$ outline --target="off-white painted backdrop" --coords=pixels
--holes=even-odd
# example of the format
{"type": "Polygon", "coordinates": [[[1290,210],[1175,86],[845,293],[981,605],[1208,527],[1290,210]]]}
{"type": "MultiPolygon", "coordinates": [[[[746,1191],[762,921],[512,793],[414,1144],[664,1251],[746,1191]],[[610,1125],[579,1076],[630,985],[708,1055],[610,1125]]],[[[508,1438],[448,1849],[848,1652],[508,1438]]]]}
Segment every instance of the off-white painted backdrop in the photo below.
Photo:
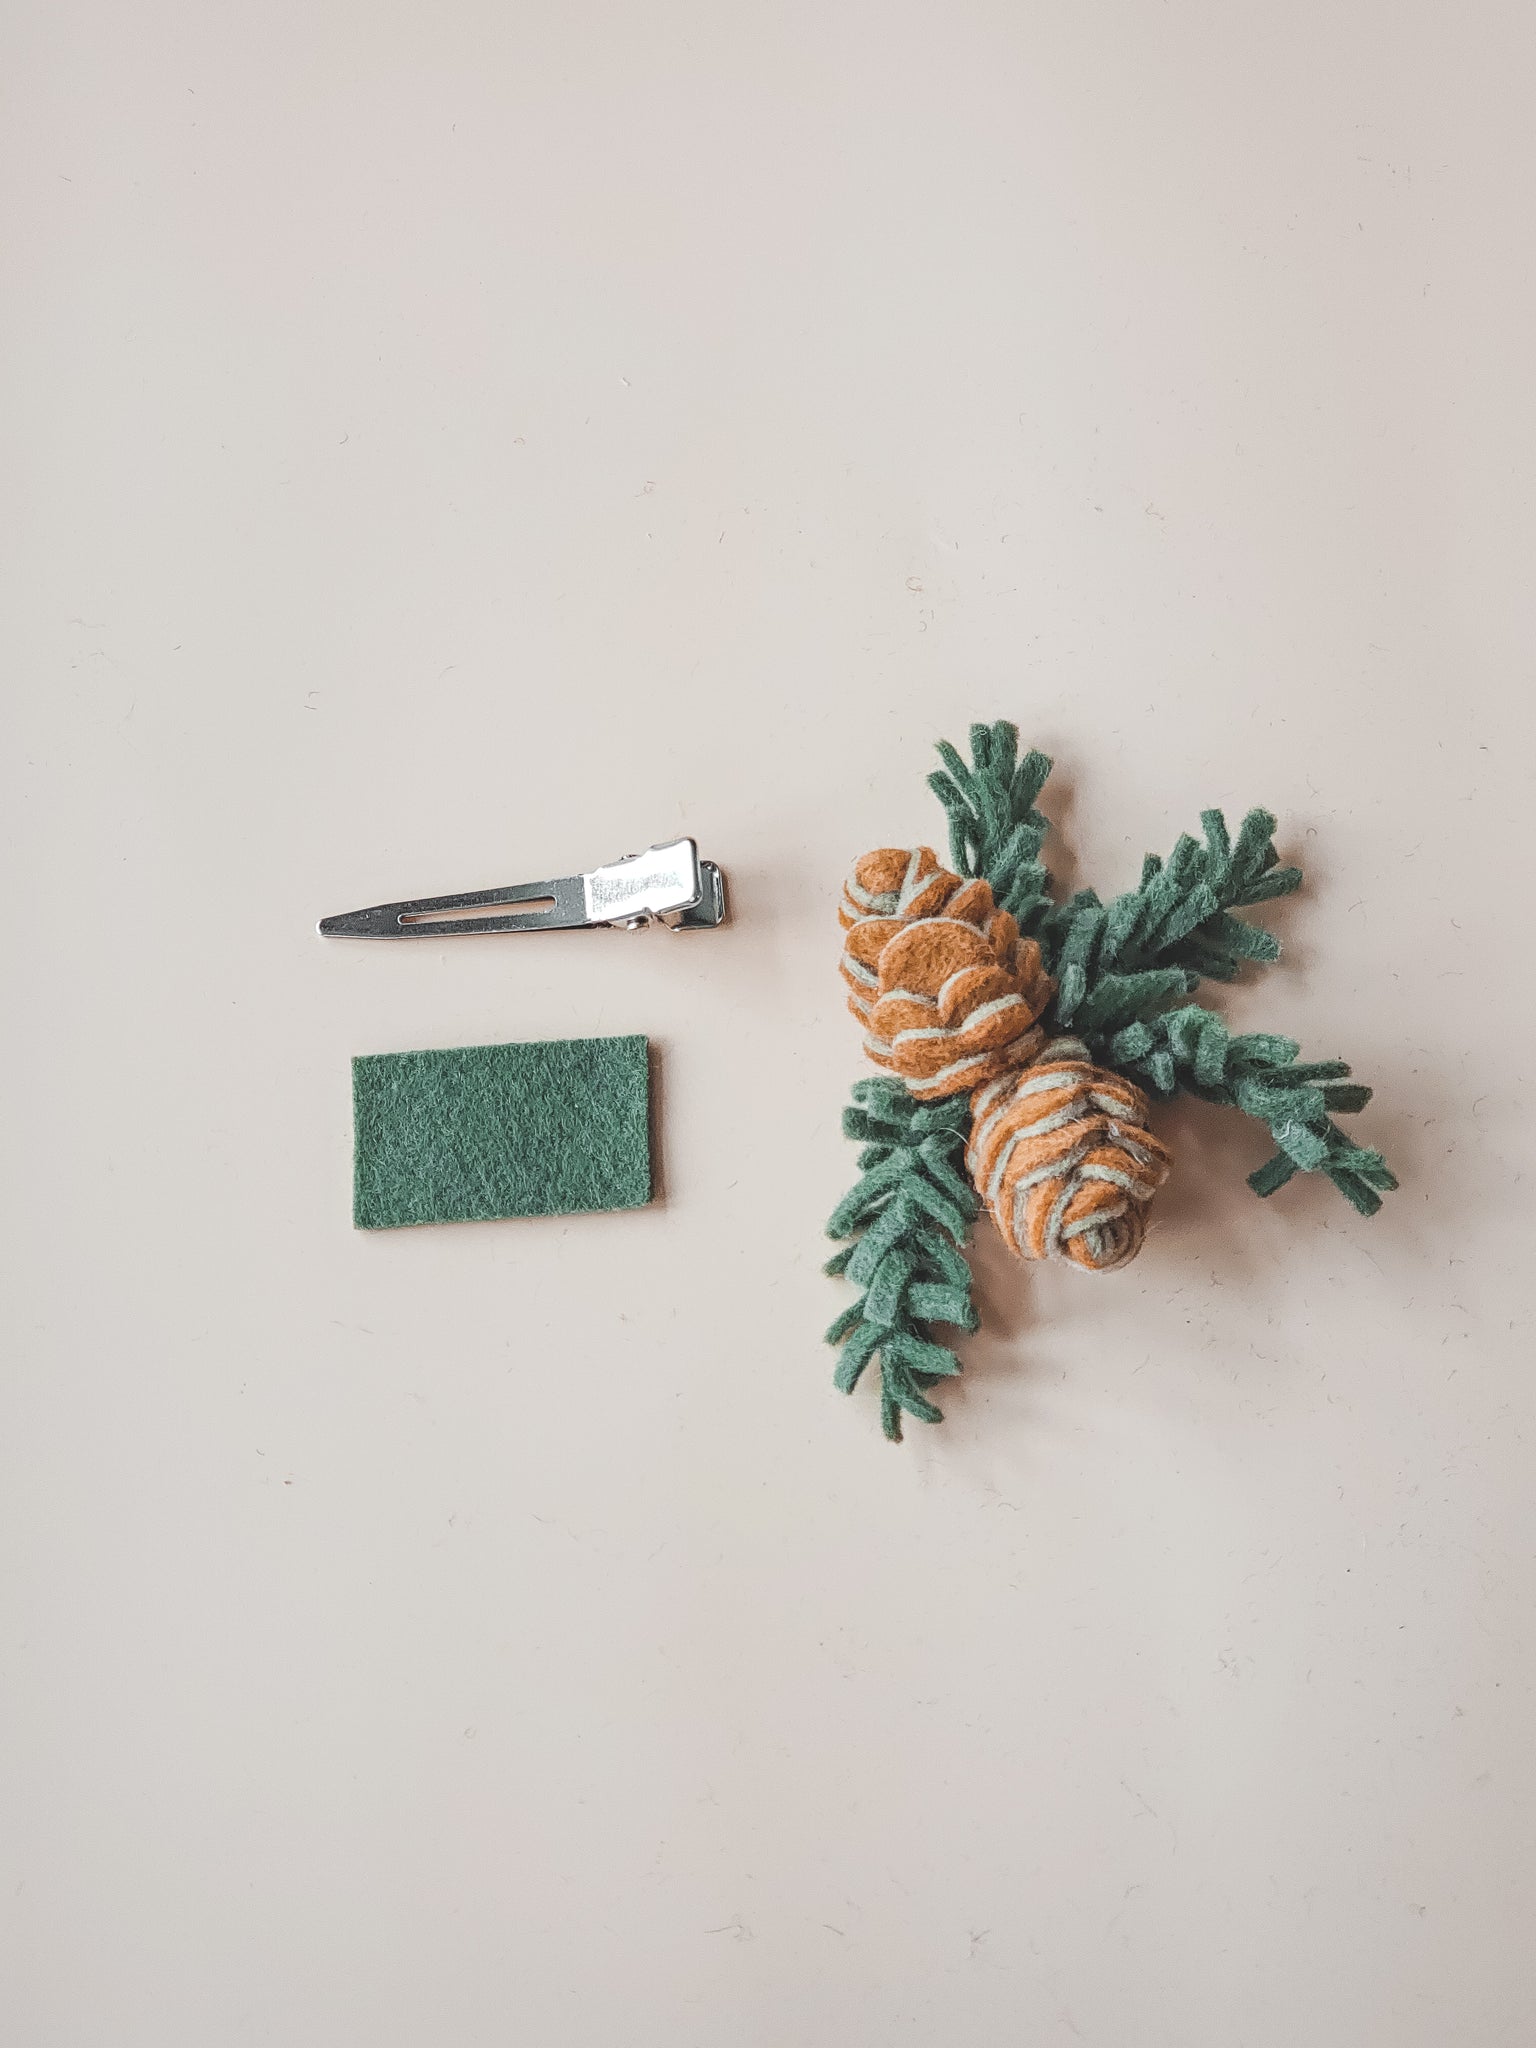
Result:
{"type": "Polygon", "coordinates": [[[5,95],[7,1309],[3,1408],[6,2038],[22,2048],[887,2048],[1503,2047],[1532,2039],[1530,938],[1533,21],[1528,6],[854,5],[98,4],[8,9],[5,95]],[[1312,1184],[1260,1205],[1242,1187],[1263,1137],[1216,1112],[1169,1115],[1179,1161],[1143,1259],[1102,1283],[979,1256],[987,1324],[943,1427],[885,1446],[870,1397],[831,1393],[821,1221],[851,1174],[838,1112],[860,1060],[834,975],[836,884],[865,845],[932,837],[931,741],[1001,714],[1056,754],[1057,869],[1120,887],[1208,803],[1273,805],[1310,889],[1277,915],[1289,962],[1227,1011],[1356,1061],[1405,1190],[1371,1226],[1312,1184]],[[602,1031],[650,1033],[660,1050],[665,1198],[644,1214],[356,1236],[348,1223],[351,1053],[602,1031]],[[712,938],[597,935],[347,949],[314,937],[316,916],[377,899],[562,871],[686,829],[729,870],[737,921],[712,938]]]}

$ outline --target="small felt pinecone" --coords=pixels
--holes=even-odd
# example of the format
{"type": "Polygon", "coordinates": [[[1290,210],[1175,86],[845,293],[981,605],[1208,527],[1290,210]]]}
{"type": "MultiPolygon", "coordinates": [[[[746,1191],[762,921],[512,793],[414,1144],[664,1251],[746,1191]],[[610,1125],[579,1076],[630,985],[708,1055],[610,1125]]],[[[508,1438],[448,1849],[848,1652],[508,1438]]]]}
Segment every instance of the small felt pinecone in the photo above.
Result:
{"type": "Polygon", "coordinates": [[[1140,1091],[1117,1074],[1094,1065],[1079,1040],[1052,1041],[1024,1072],[999,1077],[976,1093],[966,1167],[1006,1243],[1017,1254],[1030,1258],[1063,1257],[1091,1270],[1111,1270],[1135,1256],[1144,1241],[1147,1203],[1169,1174],[1170,1153],[1147,1127],[1148,1103],[1140,1091]]]}
{"type": "Polygon", "coordinates": [[[998,909],[985,879],[965,880],[941,866],[931,848],[883,849],[862,856],[845,888],[839,914],[846,933],[841,970],[849,989],[849,1008],[866,1025],[865,1048],[874,1063],[900,1076],[914,1098],[932,1100],[969,1091],[1019,1068],[1038,1052],[1044,1037],[1036,1022],[1054,991],[1035,940],[1021,938],[1013,915],[998,909]]]}

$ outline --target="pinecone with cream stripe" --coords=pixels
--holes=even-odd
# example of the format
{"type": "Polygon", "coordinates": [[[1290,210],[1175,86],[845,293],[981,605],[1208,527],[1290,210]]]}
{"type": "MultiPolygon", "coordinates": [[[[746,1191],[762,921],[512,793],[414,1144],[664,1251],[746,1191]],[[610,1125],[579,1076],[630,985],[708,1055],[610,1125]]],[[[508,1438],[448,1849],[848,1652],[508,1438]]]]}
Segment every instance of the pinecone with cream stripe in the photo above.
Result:
{"type": "Polygon", "coordinates": [[[967,1170],[1010,1250],[1029,1258],[1062,1257],[1091,1270],[1111,1270],[1135,1256],[1144,1241],[1147,1205],[1170,1171],[1171,1155],[1147,1127],[1148,1105],[1140,1090],[1113,1072],[1093,1065],[1080,1041],[1062,1038],[1048,1043],[1028,1069],[1002,1077],[975,1092],[972,1129],[966,1156],[967,1170]]]}
{"type": "Polygon", "coordinates": [[[1077,1040],[1047,1041],[1039,1020],[1055,992],[1036,941],[1020,936],[1015,918],[998,908],[985,878],[964,879],[941,866],[931,848],[877,850],[858,860],[839,907],[845,935],[842,968],[852,1010],[865,1025],[865,1048],[874,1063],[901,1078],[914,1098],[926,1101],[971,1092],[974,1118],[966,1166],[1010,1250],[1030,1258],[1062,1257],[1090,1269],[1107,1270],[1133,1257],[1145,1235],[1145,1205],[1167,1176],[1170,1155],[1147,1128],[1147,1104],[1141,1092],[1112,1072],[1095,1067],[1077,1040]]]}
{"type": "Polygon", "coordinates": [[[930,848],[882,849],[861,857],[844,891],[840,915],[846,933],[842,964],[851,1010],[865,1025],[865,1048],[875,1064],[899,1076],[918,1100],[935,1100],[970,1090],[1027,1062],[1044,1041],[1036,1023],[1053,990],[1035,941],[1021,938],[1015,918],[995,906],[990,885],[983,879],[964,880],[941,866],[930,848]]]}

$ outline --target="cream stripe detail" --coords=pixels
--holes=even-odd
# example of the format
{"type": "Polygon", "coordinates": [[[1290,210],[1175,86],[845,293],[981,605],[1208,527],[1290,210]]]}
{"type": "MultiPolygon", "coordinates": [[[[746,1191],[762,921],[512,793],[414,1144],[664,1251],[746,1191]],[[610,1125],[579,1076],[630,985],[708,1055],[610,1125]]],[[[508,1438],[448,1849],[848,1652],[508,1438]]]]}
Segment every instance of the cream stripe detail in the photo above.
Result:
{"type": "Polygon", "coordinates": [[[953,1083],[969,1069],[985,1068],[995,1054],[983,1048],[940,1070],[934,1075],[921,1080],[909,1079],[907,1085],[912,1093],[919,1096],[938,1092],[960,1092],[947,1085],[953,1083]]]}
{"type": "MultiPolygon", "coordinates": [[[[953,1039],[958,1042],[972,1035],[974,1026],[1021,1003],[1022,998],[1011,995],[981,1006],[971,1013],[962,1026],[912,1026],[896,1033],[892,1042],[895,1046],[935,1039],[953,1039]]],[[[915,995],[907,999],[931,1009],[934,1005],[915,995]]]]}
{"type": "Polygon", "coordinates": [[[897,914],[899,900],[897,892],[887,891],[876,892],[866,891],[851,876],[845,884],[845,891],[852,901],[873,917],[890,917],[897,914]]]}

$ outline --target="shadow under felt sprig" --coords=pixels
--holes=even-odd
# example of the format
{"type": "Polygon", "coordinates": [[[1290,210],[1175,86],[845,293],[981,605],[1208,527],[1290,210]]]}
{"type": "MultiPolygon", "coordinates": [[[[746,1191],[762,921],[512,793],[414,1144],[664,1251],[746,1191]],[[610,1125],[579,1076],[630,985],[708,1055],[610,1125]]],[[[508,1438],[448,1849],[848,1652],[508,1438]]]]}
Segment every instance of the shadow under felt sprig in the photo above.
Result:
{"type": "Polygon", "coordinates": [[[1250,810],[1233,840],[1219,809],[1202,813],[1202,840],[1183,834],[1166,860],[1147,855],[1138,887],[1106,903],[1090,888],[1058,903],[1041,856],[1048,826],[1035,804],[1053,764],[1033,749],[1020,758],[1015,726],[972,726],[970,763],[945,742],[929,782],[948,814],[951,873],[926,848],[877,850],[858,861],[843,894],[844,980],[881,1078],[857,1082],[843,1128],[861,1144],[860,1179],[829,1219],[828,1235],[849,1242],[827,1265],[863,1290],[826,1334],[842,1350],[835,1383],[850,1393],[872,1361],[879,1364],[883,1431],[899,1441],[902,1415],[941,1420],[927,1392],[961,1367],[931,1326],[977,1327],[964,1244],[983,1206],[1012,1250],[1106,1271],[1134,1257],[1144,1238],[1146,1206],[1169,1170],[1168,1152],[1148,1127],[1149,1101],[1186,1092],[1242,1111],[1267,1126],[1278,1149],[1248,1184],[1268,1196],[1298,1172],[1321,1171],[1363,1216],[1397,1183],[1379,1152],[1356,1145],[1333,1119],[1362,1109],[1371,1096],[1341,1060],[1302,1062],[1295,1041],[1267,1034],[1231,1035],[1220,1015],[1188,999],[1204,980],[1233,980],[1245,962],[1272,963],[1281,951],[1275,936],[1234,913],[1296,890],[1302,871],[1278,865],[1272,814],[1250,810]]]}

